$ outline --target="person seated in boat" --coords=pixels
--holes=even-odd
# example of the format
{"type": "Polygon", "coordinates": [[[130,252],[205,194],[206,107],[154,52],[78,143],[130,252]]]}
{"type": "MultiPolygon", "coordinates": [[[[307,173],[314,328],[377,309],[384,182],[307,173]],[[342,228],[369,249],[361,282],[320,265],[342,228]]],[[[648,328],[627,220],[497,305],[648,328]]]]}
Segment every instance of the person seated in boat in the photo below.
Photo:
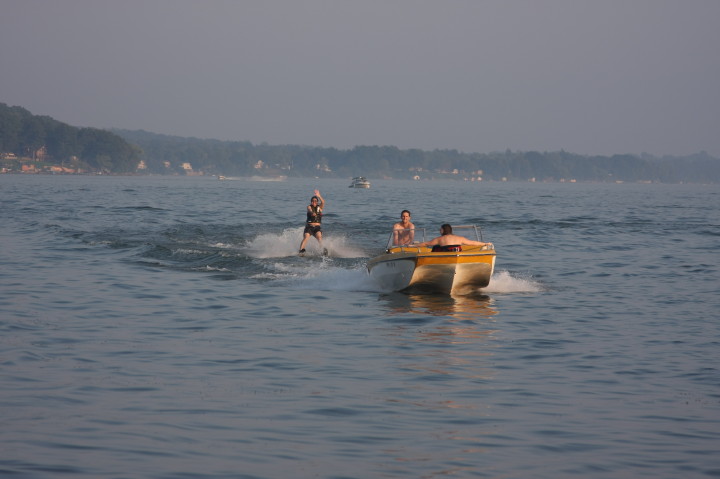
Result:
{"type": "MultiPolygon", "coordinates": [[[[315,236],[322,249],[322,229],[321,224],[323,212],[326,203],[319,191],[320,190],[314,189],[314,196],[311,198],[310,203],[307,207],[306,222],[300,247],[299,253],[305,253],[305,247],[307,242],[311,236],[315,236]]],[[[323,254],[326,254],[326,250],[323,247],[323,254]]]]}
{"type": "Polygon", "coordinates": [[[429,241],[417,244],[417,246],[424,246],[433,247],[433,251],[458,251],[462,248],[452,248],[455,247],[460,247],[461,245],[478,246],[484,246],[490,244],[483,242],[471,240],[462,236],[452,234],[452,226],[448,224],[443,224],[440,229],[441,235],[429,241]]]}
{"type": "Polygon", "coordinates": [[[410,221],[411,217],[411,214],[409,210],[403,210],[401,213],[401,220],[393,225],[393,245],[399,246],[411,244],[414,240],[414,233],[415,225],[410,221]]]}

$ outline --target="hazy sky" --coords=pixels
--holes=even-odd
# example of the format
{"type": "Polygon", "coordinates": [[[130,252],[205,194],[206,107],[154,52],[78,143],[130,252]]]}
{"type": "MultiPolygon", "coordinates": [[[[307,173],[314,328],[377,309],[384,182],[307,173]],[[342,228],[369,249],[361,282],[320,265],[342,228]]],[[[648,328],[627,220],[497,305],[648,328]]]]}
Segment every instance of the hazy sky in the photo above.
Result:
{"type": "Polygon", "coordinates": [[[77,126],[136,129],[181,136],[345,148],[361,145],[394,145],[402,148],[447,149],[481,153],[505,150],[567,151],[584,154],[646,153],[686,155],[703,151],[720,157],[720,0],[87,0],[0,0],[0,101],[77,126]]]}

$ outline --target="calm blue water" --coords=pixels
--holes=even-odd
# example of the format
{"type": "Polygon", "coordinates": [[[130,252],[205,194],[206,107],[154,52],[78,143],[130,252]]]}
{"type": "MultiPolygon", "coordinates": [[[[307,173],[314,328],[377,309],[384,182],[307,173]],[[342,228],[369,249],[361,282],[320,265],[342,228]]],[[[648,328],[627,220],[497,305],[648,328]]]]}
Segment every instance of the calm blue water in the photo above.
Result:
{"type": "Polygon", "coordinates": [[[23,478],[623,478],[720,477],[720,268],[720,190],[715,186],[541,184],[374,181],[371,190],[348,189],[349,180],[219,181],[206,178],[127,178],[0,175],[0,476],[23,478]],[[415,225],[435,232],[441,223],[478,223],[499,253],[490,287],[470,297],[413,296],[381,291],[366,276],[365,262],[383,249],[389,228],[404,207],[412,210],[415,225]],[[327,199],[324,231],[333,257],[296,257],[306,205],[316,186],[327,199]]]}

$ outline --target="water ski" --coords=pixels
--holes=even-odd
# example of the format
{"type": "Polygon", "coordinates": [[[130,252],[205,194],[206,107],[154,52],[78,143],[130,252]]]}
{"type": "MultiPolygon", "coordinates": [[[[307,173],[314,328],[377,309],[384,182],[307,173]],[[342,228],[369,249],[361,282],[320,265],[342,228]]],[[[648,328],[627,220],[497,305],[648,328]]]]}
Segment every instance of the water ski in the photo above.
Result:
{"type": "MultiPolygon", "coordinates": [[[[329,252],[327,248],[323,248],[321,253],[320,256],[327,257],[329,256],[329,252]]],[[[298,252],[298,256],[300,257],[304,257],[309,254],[303,249],[298,252]]]]}

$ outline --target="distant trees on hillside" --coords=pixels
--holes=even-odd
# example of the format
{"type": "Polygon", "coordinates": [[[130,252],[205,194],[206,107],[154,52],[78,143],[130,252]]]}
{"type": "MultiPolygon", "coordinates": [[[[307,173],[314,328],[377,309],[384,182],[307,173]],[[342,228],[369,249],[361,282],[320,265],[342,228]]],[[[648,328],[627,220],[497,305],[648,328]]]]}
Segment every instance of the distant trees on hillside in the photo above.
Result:
{"type": "Polygon", "coordinates": [[[567,180],[604,182],[609,181],[648,181],[669,183],[684,182],[701,183],[720,182],[720,160],[703,153],[687,157],[670,157],[658,158],[647,155],[586,156],[567,152],[523,152],[463,153],[456,150],[442,150],[426,151],[415,149],[402,150],[393,146],[359,146],[346,150],[332,148],[289,145],[270,146],[265,144],[257,145],[247,142],[220,141],[159,135],[143,131],[112,130],[127,140],[140,146],[149,171],[162,172],[167,169],[165,162],[174,165],[189,161],[195,170],[211,174],[247,176],[254,175],[282,175],[302,177],[351,177],[360,175],[368,177],[406,179],[417,177],[422,179],[441,178],[523,181],[534,178],[538,181],[554,181],[567,180]]]}
{"type": "Polygon", "coordinates": [[[35,116],[23,108],[0,103],[0,153],[12,153],[18,158],[27,158],[44,162],[62,164],[76,163],[89,170],[119,173],[125,173],[135,171],[140,160],[141,150],[110,131],[92,128],[77,128],[58,121],[46,116],[35,116]],[[36,153],[42,149],[44,155],[39,159],[36,153]]]}
{"type": "Polygon", "coordinates": [[[425,151],[417,149],[402,150],[393,146],[359,146],[346,150],[296,145],[256,145],[246,141],[227,141],[169,136],[142,131],[108,130],[74,127],[45,116],[36,116],[21,107],[10,107],[0,102],[0,153],[3,166],[19,164],[22,160],[7,157],[23,157],[54,164],[78,164],[89,170],[117,173],[136,172],[141,159],[145,168],[139,172],[159,174],[195,174],[237,176],[278,176],[345,178],[362,175],[369,178],[420,179],[436,179],[443,178],[500,181],[599,181],[720,183],[720,160],[703,152],[692,156],[659,158],[648,155],[587,156],[565,152],[510,151],[483,153],[465,153],[454,150],[425,151]]]}

